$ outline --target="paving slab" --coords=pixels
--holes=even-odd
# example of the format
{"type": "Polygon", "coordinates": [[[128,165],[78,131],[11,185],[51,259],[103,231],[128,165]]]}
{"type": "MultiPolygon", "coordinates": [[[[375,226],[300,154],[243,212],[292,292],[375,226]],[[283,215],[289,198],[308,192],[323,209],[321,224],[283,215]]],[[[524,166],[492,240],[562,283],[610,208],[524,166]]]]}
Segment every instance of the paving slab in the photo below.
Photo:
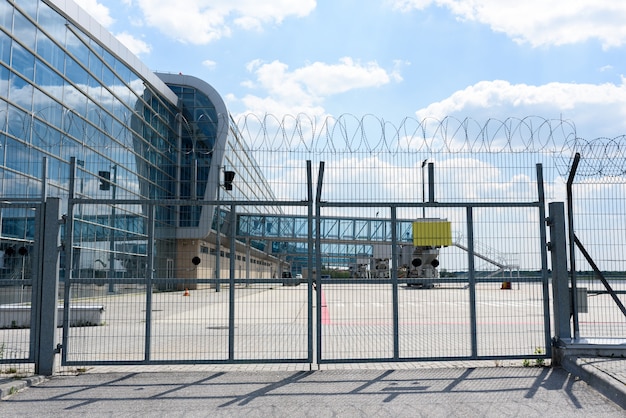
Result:
{"type": "Polygon", "coordinates": [[[582,416],[623,417],[626,411],[564,368],[534,367],[487,367],[443,368],[397,370],[353,369],[320,370],[202,371],[132,372],[87,373],[74,376],[56,376],[11,395],[0,404],[1,415],[15,417],[27,416],[102,417],[108,416],[143,417],[202,417],[206,416],[271,417],[417,417],[421,416],[542,417],[582,416]]]}

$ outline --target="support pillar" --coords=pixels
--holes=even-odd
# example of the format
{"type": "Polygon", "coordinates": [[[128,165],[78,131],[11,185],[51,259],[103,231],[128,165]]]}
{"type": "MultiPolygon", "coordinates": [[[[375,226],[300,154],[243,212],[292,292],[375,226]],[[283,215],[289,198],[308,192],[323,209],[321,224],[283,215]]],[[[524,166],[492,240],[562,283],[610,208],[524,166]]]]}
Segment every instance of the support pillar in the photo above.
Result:
{"type": "MultiPolygon", "coordinates": [[[[571,339],[571,332],[570,319],[571,313],[569,287],[568,283],[567,252],[564,207],[563,202],[554,202],[549,204],[549,217],[547,221],[550,231],[550,240],[548,247],[551,254],[553,303],[555,333],[554,342],[558,345],[559,341],[571,339]]],[[[560,362],[559,359],[561,355],[558,348],[554,346],[552,364],[557,366],[560,362]]]]}
{"type": "Polygon", "coordinates": [[[54,373],[58,342],[56,337],[57,319],[58,312],[57,308],[58,298],[59,274],[59,218],[60,202],[58,198],[49,198],[42,206],[44,212],[41,230],[44,234],[38,238],[42,240],[42,251],[39,257],[37,280],[41,281],[37,287],[39,291],[33,296],[37,298],[37,312],[33,312],[38,324],[35,329],[38,334],[35,339],[39,342],[36,350],[35,367],[35,374],[50,376],[54,373]]]}

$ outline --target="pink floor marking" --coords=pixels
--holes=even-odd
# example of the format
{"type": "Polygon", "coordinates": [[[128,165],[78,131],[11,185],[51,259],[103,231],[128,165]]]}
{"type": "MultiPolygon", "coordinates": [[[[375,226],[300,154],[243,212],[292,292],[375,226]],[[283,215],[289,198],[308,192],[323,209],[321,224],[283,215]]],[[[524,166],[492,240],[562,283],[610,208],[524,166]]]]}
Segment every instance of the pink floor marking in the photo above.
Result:
{"type": "Polygon", "coordinates": [[[324,292],[322,290],[321,292],[321,321],[323,325],[328,325],[331,323],[330,318],[330,316],[326,301],[324,292]]]}

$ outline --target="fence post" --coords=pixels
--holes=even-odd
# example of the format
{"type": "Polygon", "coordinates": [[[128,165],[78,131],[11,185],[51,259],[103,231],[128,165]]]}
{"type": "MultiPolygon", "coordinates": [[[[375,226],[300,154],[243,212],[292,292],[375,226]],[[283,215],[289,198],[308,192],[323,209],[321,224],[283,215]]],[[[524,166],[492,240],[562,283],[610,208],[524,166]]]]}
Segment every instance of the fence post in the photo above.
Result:
{"type": "MultiPolygon", "coordinates": [[[[550,241],[547,247],[551,253],[552,275],[552,283],[555,335],[554,340],[555,344],[564,339],[571,339],[570,317],[571,313],[567,265],[567,251],[565,227],[565,223],[564,206],[563,202],[554,202],[549,204],[549,212],[548,225],[550,229],[550,241]]],[[[553,365],[558,365],[561,354],[557,348],[553,352],[553,365]]]]}
{"type": "Polygon", "coordinates": [[[38,325],[35,329],[39,334],[36,339],[39,343],[36,349],[35,368],[35,373],[48,376],[53,375],[57,350],[56,332],[58,315],[57,311],[59,276],[59,219],[60,203],[59,198],[49,198],[42,206],[44,211],[43,222],[43,234],[40,238],[42,242],[42,251],[39,258],[41,262],[37,266],[40,272],[37,276],[41,282],[37,287],[40,291],[36,294],[38,308],[36,313],[38,325]]]}

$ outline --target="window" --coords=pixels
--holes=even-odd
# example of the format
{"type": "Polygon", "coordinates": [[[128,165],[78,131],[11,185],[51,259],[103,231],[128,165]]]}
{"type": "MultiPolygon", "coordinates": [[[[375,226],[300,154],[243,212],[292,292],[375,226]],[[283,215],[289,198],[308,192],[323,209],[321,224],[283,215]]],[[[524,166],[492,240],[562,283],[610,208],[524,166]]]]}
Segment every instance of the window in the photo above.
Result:
{"type": "Polygon", "coordinates": [[[33,80],[34,72],[35,61],[35,57],[29,52],[17,43],[13,41],[12,58],[12,68],[30,80],[33,80]]]}

